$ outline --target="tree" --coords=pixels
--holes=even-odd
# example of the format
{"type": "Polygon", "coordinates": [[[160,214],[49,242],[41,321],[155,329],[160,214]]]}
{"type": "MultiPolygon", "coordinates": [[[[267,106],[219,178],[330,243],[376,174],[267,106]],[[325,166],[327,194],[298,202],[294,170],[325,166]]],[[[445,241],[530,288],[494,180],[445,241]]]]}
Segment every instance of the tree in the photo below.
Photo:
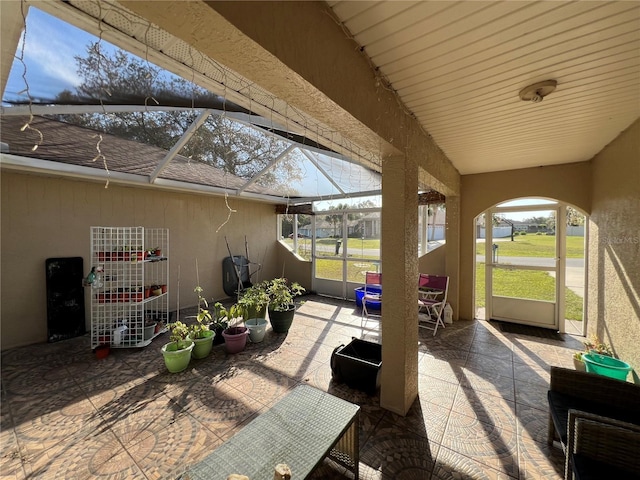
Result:
{"type": "Polygon", "coordinates": [[[556,228],[556,216],[554,212],[551,212],[548,217],[546,221],[546,229],[552,232],[554,232],[556,228]]]}
{"type": "MultiPolygon", "coordinates": [[[[56,99],[56,103],[89,103],[152,105],[219,104],[222,99],[194,84],[119,50],[112,53],[104,53],[99,42],[88,45],[86,56],[75,56],[81,83],[74,92],[66,90],[59,93],[56,99]]],[[[198,162],[207,163],[228,173],[249,180],[266,167],[289,145],[286,141],[279,140],[256,129],[237,123],[222,115],[212,114],[179,153],[198,162]]],[[[201,112],[195,110],[182,111],[140,112],[85,114],[58,116],[61,120],[170,150],[201,112]]],[[[298,194],[291,186],[292,182],[299,180],[303,177],[298,154],[290,152],[256,181],[260,185],[278,190],[283,194],[298,194]]]]}
{"type": "Polygon", "coordinates": [[[431,203],[427,204],[427,224],[431,226],[431,235],[427,235],[428,237],[428,241],[432,240],[435,236],[435,219],[437,212],[445,209],[445,203],[443,202],[441,203],[431,203]],[[429,222],[429,218],[433,218],[433,222],[429,222]]]}
{"type": "MultiPolygon", "coordinates": [[[[325,220],[333,226],[334,232],[334,237],[338,237],[337,228],[340,225],[340,236],[342,236],[342,222],[343,214],[342,213],[338,214],[330,214],[325,216],[325,220]]],[[[348,208],[348,204],[343,204],[339,203],[341,204],[329,206],[329,210],[344,210],[348,208]]]]}
{"type": "Polygon", "coordinates": [[[572,226],[577,226],[584,225],[585,221],[585,216],[579,212],[579,211],[572,207],[567,207],[566,216],[567,225],[572,226]]]}
{"type": "Polygon", "coordinates": [[[501,216],[494,215],[493,220],[493,225],[496,226],[500,225],[501,223],[505,223],[510,226],[510,238],[513,243],[514,239],[514,235],[515,229],[514,221],[511,220],[501,216]]]}

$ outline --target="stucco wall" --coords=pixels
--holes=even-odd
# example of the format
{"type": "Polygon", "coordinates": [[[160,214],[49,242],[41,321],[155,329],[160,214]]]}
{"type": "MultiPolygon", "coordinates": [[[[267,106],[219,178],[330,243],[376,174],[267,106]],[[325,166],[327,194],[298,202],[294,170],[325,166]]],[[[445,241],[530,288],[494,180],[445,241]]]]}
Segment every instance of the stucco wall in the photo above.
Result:
{"type": "Polygon", "coordinates": [[[425,273],[435,275],[446,275],[446,244],[432,250],[419,258],[419,263],[418,268],[420,273],[425,273]]]}
{"type": "Polygon", "coordinates": [[[297,257],[284,245],[277,241],[277,252],[276,275],[285,277],[290,281],[296,281],[308,291],[312,291],[312,277],[313,271],[311,261],[302,260],[297,257]]]}
{"type": "Polygon", "coordinates": [[[474,304],[473,261],[475,253],[474,230],[474,218],[491,206],[512,199],[522,197],[542,197],[563,201],[581,209],[588,214],[591,209],[591,162],[579,163],[461,176],[461,190],[460,261],[460,319],[474,319],[474,304]]]}
{"type": "Polygon", "coordinates": [[[640,119],[633,124],[592,160],[593,168],[592,208],[589,227],[588,286],[588,332],[597,334],[612,346],[616,354],[636,368],[640,368],[640,119]]]}
{"type": "MultiPolygon", "coordinates": [[[[194,305],[197,300],[192,290],[196,283],[195,258],[199,262],[200,283],[207,298],[223,298],[221,262],[228,255],[225,239],[226,235],[234,255],[244,254],[246,234],[250,259],[264,264],[260,279],[272,278],[277,274],[276,229],[277,224],[273,205],[228,198],[229,206],[235,210],[227,224],[216,234],[216,230],[228,217],[224,198],[136,188],[125,188],[112,184],[105,190],[104,184],[58,179],[3,171],[1,180],[2,190],[1,219],[1,345],[2,349],[46,341],[45,259],[52,257],[82,256],[86,274],[90,268],[90,226],[139,226],[168,228],[170,248],[170,310],[176,309],[178,265],[180,268],[180,307],[194,305]]],[[[87,299],[87,327],[90,319],[87,299]]]]}

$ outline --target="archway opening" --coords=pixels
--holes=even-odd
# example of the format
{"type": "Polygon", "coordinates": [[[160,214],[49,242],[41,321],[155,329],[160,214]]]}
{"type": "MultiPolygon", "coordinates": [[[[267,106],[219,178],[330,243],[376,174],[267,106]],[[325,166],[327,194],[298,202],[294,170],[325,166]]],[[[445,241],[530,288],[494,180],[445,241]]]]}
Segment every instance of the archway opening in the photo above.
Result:
{"type": "Polygon", "coordinates": [[[541,327],[584,336],[586,315],[585,288],[585,260],[587,240],[587,224],[585,214],[572,206],[552,199],[536,198],[518,198],[492,206],[475,218],[475,257],[474,279],[475,315],[478,319],[492,319],[541,327]]]}

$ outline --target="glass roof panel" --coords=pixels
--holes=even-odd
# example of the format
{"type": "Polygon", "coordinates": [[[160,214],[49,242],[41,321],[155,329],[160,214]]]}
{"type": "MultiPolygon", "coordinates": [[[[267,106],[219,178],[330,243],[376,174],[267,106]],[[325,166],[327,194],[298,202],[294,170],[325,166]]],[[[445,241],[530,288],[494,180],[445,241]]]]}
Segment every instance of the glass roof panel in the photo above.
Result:
{"type": "MultiPolygon", "coordinates": [[[[31,114],[25,107],[46,105],[46,119],[40,119],[38,125],[49,133],[43,136],[43,145],[28,156],[54,161],[86,165],[86,158],[72,158],[69,142],[87,137],[91,130],[107,133],[126,142],[137,142],[154,148],[139,151],[137,161],[127,158],[125,144],[115,138],[104,140],[103,147],[114,149],[106,156],[112,170],[173,180],[228,189],[237,192],[245,191],[305,200],[339,198],[380,191],[381,176],[328,150],[309,139],[298,136],[182,78],[33,7],[29,9],[24,40],[20,42],[3,97],[4,115],[31,114]],[[85,128],[55,136],[61,130],[56,122],[71,123],[85,128]],[[201,123],[195,124],[205,109],[211,114],[201,123]],[[168,153],[177,149],[176,155],[168,153]]],[[[14,137],[14,152],[27,155],[28,142],[14,137]]],[[[95,149],[96,141],[92,139],[84,155],[95,149]]]]}

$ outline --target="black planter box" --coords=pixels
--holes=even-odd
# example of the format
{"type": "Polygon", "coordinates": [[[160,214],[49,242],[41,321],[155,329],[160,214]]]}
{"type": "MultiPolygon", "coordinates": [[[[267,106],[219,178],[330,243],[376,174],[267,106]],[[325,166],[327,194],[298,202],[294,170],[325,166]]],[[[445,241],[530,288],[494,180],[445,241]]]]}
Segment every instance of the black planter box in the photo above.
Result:
{"type": "Polygon", "coordinates": [[[354,338],[347,346],[341,345],[334,350],[331,357],[331,361],[332,377],[334,381],[346,383],[349,387],[367,392],[372,395],[379,386],[379,378],[382,362],[381,345],[376,343],[371,342],[354,338]]]}

